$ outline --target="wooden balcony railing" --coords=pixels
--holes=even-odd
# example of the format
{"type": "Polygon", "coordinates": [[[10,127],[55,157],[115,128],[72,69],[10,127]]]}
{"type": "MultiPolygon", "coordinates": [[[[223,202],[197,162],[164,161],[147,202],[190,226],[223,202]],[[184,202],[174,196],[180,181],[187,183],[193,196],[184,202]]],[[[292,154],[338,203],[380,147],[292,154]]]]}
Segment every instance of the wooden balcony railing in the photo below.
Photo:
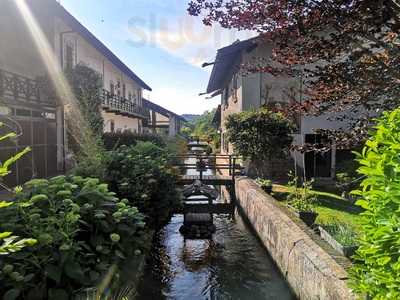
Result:
{"type": "Polygon", "coordinates": [[[38,104],[45,105],[54,104],[54,102],[45,95],[44,90],[44,78],[42,81],[39,77],[36,79],[28,78],[28,77],[4,70],[0,69],[0,97],[5,101],[16,101],[29,102],[33,104],[38,104]]]}
{"type": "Polygon", "coordinates": [[[146,120],[150,118],[149,110],[145,109],[145,108],[133,103],[127,99],[112,94],[106,90],[103,90],[102,95],[102,104],[104,109],[113,112],[134,116],[139,118],[146,119],[146,120]]]}

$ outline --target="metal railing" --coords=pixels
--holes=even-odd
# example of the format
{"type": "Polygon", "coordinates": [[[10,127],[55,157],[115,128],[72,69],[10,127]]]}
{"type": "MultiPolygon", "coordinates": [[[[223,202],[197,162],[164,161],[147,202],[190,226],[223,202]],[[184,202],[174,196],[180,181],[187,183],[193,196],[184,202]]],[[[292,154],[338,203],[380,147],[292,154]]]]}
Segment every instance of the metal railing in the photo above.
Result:
{"type": "Polygon", "coordinates": [[[150,118],[149,110],[134,103],[129,100],[119,96],[113,94],[108,91],[103,89],[102,94],[102,104],[104,108],[112,111],[116,111],[120,113],[131,115],[141,118],[146,119],[150,118]]]}
{"type": "Polygon", "coordinates": [[[43,92],[45,81],[39,79],[41,78],[34,79],[18,74],[8,71],[0,69],[0,96],[5,100],[13,100],[18,101],[29,102],[35,104],[54,104],[43,92]]]}
{"type": "Polygon", "coordinates": [[[173,163],[174,166],[179,168],[183,170],[198,170],[201,181],[203,178],[203,173],[208,170],[219,171],[224,170],[228,170],[228,174],[234,182],[236,176],[241,175],[243,168],[239,163],[240,157],[235,155],[223,155],[213,154],[211,155],[189,155],[175,156],[171,157],[174,161],[178,160],[182,162],[178,163],[173,163]],[[189,163],[185,162],[189,159],[196,159],[196,163],[189,163]],[[217,160],[226,160],[226,163],[218,163],[217,160]]]}

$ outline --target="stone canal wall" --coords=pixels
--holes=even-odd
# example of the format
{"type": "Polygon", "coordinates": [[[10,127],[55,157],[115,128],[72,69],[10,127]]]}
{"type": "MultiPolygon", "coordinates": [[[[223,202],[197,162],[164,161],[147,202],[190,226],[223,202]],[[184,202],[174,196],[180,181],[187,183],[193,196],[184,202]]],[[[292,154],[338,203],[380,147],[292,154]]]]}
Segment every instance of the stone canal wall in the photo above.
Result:
{"type": "Polygon", "coordinates": [[[236,179],[236,195],[238,203],[266,248],[299,299],[321,299],[325,300],[334,299],[340,300],[355,299],[346,282],[348,275],[343,266],[323,249],[307,232],[307,228],[295,220],[290,215],[275,199],[264,193],[260,187],[252,180],[246,177],[236,179]]]}

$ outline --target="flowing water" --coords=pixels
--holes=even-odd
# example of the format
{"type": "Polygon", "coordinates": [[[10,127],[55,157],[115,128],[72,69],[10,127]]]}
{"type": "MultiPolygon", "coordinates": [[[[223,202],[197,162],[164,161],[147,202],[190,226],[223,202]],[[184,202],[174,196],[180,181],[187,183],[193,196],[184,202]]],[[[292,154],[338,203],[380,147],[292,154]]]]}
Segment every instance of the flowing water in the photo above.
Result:
{"type": "Polygon", "coordinates": [[[185,239],[178,230],[183,223],[183,215],[175,215],[170,222],[156,236],[153,247],[152,252],[139,287],[139,300],[176,299],[194,300],[199,299],[247,299],[251,300],[264,299],[275,299],[280,300],[295,299],[290,289],[269,255],[239,214],[235,212],[235,216],[214,216],[214,223],[218,229],[211,240],[193,240],[185,239]]]}
{"type": "Polygon", "coordinates": [[[217,231],[214,235],[212,240],[187,240],[178,232],[183,220],[183,215],[176,215],[166,227],[158,233],[150,260],[139,288],[139,299],[143,300],[158,299],[245,299],[253,300],[262,299],[295,299],[288,285],[274,264],[266,251],[261,245],[258,240],[248,228],[239,215],[233,219],[227,216],[221,216],[215,217],[215,223],[217,227],[217,231]]]}

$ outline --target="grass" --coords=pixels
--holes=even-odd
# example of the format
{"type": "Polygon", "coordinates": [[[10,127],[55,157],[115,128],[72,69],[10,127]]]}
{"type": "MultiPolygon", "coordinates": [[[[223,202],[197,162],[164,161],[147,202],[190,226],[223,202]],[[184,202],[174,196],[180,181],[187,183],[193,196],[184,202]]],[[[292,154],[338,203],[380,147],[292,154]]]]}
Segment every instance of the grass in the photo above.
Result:
{"type": "Polygon", "coordinates": [[[343,246],[348,247],[354,246],[357,245],[357,231],[352,227],[350,225],[337,223],[333,223],[322,227],[339,243],[343,246]]]}
{"type": "Polygon", "coordinates": [[[318,215],[316,222],[321,225],[328,225],[334,223],[338,223],[345,224],[353,228],[356,232],[360,232],[360,227],[359,222],[360,218],[359,214],[356,214],[348,212],[327,207],[318,205],[315,209],[318,215]]]}
{"type": "MultiPolygon", "coordinates": [[[[315,208],[316,212],[319,214],[317,218],[316,223],[322,225],[326,225],[335,223],[338,224],[338,223],[346,225],[358,232],[361,230],[359,222],[362,209],[349,203],[347,200],[340,196],[335,194],[322,191],[311,191],[318,196],[318,202],[315,208]]],[[[289,187],[281,185],[273,185],[274,197],[279,200],[285,200],[287,195],[290,191],[289,187]]]]}

